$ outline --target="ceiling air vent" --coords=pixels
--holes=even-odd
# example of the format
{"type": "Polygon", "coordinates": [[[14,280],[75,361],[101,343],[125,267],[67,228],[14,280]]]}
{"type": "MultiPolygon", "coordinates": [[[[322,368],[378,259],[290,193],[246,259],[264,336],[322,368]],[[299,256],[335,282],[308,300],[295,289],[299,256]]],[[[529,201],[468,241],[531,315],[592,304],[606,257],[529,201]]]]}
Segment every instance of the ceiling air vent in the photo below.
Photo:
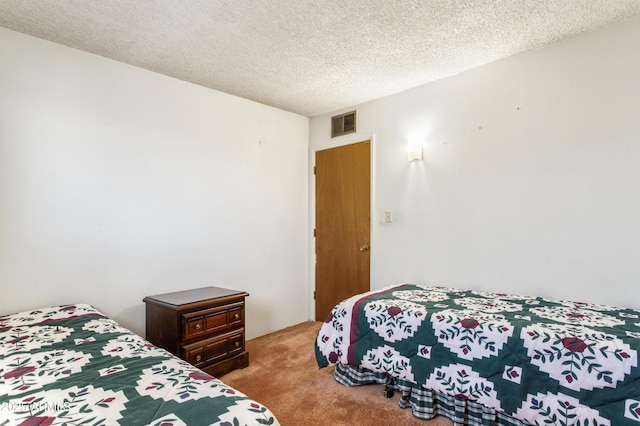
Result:
{"type": "Polygon", "coordinates": [[[331,122],[331,138],[347,134],[356,132],[356,111],[352,111],[343,114],[332,117],[331,122]]]}

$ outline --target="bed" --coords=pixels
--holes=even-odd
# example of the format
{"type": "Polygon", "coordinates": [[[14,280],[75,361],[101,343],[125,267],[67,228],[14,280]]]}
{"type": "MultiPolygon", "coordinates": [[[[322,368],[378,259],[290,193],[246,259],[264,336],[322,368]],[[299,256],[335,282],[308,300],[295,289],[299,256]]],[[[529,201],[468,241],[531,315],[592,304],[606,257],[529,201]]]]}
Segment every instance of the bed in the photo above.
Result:
{"type": "Polygon", "coordinates": [[[127,330],[88,305],[80,304],[44,308],[0,317],[0,425],[60,425],[64,424],[111,425],[278,425],[277,420],[267,408],[220,381],[127,330]]]}
{"type": "Polygon", "coordinates": [[[640,425],[640,373],[638,369],[638,352],[640,348],[640,311],[600,305],[523,296],[408,284],[402,284],[354,296],[336,305],[319,331],[315,344],[315,355],[320,368],[335,364],[334,376],[338,382],[349,386],[377,383],[401,392],[399,406],[412,409],[414,417],[429,419],[439,416],[447,417],[456,425],[640,425]]]}

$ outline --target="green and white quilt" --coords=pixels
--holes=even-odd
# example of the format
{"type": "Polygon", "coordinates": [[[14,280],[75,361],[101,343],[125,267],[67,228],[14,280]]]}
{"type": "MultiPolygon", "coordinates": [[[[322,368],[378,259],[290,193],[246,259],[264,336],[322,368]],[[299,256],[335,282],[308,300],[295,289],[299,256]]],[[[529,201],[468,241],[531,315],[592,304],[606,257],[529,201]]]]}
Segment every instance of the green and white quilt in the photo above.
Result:
{"type": "Polygon", "coordinates": [[[0,425],[228,425],[278,425],[277,420],[267,408],[227,385],[125,329],[90,306],[81,304],[47,308],[0,317],[0,425]]]}
{"type": "Polygon", "coordinates": [[[338,304],[320,329],[315,345],[316,359],[320,367],[336,364],[336,379],[345,384],[354,385],[374,382],[387,383],[402,391],[401,406],[412,407],[417,417],[429,418],[442,414],[458,424],[559,425],[640,425],[640,372],[637,367],[640,348],[640,311],[586,303],[552,300],[543,298],[404,284],[355,296],[338,304]]]}

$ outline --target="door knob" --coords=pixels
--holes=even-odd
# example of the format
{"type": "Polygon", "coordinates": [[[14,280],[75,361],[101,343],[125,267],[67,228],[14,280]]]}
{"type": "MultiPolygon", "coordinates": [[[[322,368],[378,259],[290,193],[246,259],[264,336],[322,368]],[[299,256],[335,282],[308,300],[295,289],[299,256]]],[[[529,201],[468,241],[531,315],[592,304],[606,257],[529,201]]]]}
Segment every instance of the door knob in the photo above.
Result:
{"type": "Polygon", "coordinates": [[[362,245],[359,250],[364,253],[365,251],[366,253],[369,249],[369,246],[365,244],[366,245],[362,245]]]}

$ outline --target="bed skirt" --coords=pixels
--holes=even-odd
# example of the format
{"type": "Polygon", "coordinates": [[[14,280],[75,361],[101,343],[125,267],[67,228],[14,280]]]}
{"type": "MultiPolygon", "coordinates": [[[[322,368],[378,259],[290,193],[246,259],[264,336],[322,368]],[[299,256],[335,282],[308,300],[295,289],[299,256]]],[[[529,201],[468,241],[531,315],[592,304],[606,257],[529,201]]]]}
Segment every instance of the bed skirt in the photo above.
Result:
{"type": "Polygon", "coordinates": [[[411,408],[414,417],[424,420],[430,420],[440,416],[447,418],[453,422],[455,426],[491,426],[495,425],[508,426],[526,426],[526,424],[510,416],[464,398],[445,395],[425,388],[419,387],[412,383],[401,379],[394,378],[386,374],[374,372],[363,368],[355,367],[338,363],[335,367],[334,376],[336,381],[346,386],[354,386],[377,383],[385,385],[402,393],[399,402],[400,408],[411,408]]]}

